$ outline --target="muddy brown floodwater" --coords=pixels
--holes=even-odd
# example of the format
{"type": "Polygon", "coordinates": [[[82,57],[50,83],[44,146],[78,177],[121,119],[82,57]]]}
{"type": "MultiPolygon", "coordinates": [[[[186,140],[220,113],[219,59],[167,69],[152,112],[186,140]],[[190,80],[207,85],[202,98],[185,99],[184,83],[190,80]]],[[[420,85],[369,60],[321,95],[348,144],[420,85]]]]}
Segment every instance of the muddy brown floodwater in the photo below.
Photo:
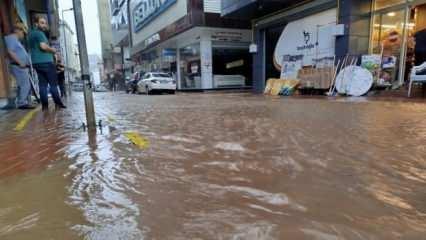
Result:
{"type": "Polygon", "coordinates": [[[248,94],[190,94],[155,96],[144,96],[104,93],[96,95],[97,118],[104,121],[103,133],[93,136],[75,128],[84,120],[82,96],[77,93],[68,103],[69,109],[62,112],[38,113],[23,132],[13,132],[13,126],[23,113],[0,113],[0,239],[7,240],[46,239],[134,240],[145,239],[207,239],[256,240],[289,239],[328,240],[426,239],[426,102],[373,101],[362,99],[278,99],[248,94]],[[123,136],[125,132],[136,132],[150,141],[149,149],[138,149],[123,136]]]}

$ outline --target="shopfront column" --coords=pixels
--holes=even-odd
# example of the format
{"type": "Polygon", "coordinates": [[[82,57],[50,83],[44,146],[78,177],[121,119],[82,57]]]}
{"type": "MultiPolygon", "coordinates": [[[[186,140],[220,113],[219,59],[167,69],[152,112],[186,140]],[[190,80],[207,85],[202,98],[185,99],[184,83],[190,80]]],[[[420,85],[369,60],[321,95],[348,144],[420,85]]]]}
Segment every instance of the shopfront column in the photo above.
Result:
{"type": "Polygon", "coordinates": [[[204,32],[201,37],[200,46],[201,68],[201,88],[204,89],[212,89],[213,87],[213,83],[212,52],[212,46],[211,37],[210,33],[204,32]]]}
{"type": "Polygon", "coordinates": [[[176,76],[177,86],[178,90],[182,89],[182,85],[181,66],[181,59],[180,48],[177,48],[176,53],[176,62],[177,74],[176,72],[177,78],[176,76]]]}
{"type": "Polygon", "coordinates": [[[353,55],[360,55],[368,53],[369,45],[371,18],[371,12],[372,0],[339,0],[339,9],[338,16],[339,19],[338,24],[345,24],[345,35],[340,37],[336,38],[336,55],[338,58],[342,58],[348,54],[353,55]]]}

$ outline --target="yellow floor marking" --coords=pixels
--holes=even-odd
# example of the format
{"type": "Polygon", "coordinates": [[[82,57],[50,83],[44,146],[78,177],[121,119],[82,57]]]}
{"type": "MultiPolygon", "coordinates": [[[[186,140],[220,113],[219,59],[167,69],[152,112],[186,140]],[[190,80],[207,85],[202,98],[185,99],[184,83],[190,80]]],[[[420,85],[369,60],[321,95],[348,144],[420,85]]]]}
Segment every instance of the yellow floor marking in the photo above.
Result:
{"type": "Polygon", "coordinates": [[[27,113],[18,123],[14,129],[16,131],[21,131],[25,129],[25,128],[28,124],[33,118],[35,115],[40,109],[39,107],[27,113]]]}
{"type": "Polygon", "coordinates": [[[139,134],[135,132],[126,132],[128,133],[124,133],[124,136],[131,142],[135,145],[139,147],[141,149],[145,149],[149,147],[149,140],[143,137],[139,134]]]}

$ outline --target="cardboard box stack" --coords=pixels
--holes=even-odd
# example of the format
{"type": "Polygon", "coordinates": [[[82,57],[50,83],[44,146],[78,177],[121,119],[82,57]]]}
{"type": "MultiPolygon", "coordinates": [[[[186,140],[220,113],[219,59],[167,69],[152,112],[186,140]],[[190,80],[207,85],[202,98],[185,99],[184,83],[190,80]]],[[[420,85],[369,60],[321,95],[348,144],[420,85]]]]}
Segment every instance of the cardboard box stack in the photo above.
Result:
{"type": "Polygon", "coordinates": [[[332,81],[333,75],[334,72],[332,67],[317,68],[309,67],[308,68],[304,68],[300,70],[299,69],[298,75],[299,81],[300,79],[300,87],[298,88],[303,88],[324,89],[329,89],[330,86],[332,81]]]}

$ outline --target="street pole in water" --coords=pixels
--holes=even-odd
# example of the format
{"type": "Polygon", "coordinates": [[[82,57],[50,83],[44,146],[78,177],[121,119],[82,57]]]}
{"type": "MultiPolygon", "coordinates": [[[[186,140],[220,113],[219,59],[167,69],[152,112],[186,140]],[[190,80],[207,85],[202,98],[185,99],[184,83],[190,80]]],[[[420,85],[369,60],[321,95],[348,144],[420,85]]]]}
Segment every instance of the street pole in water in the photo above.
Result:
{"type": "Polygon", "coordinates": [[[82,75],[81,78],[83,82],[84,88],[84,92],[85,108],[86,114],[87,126],[89,130],[96,130],[96,124],[94,108],[92,87],[94,86],[91,81],[88,56],[86,42],[82,10],[81,5],[81,0],[73,0],[73,4],[75,19],[76,29],[79,48],[80,58],[81,71],[82,75]]]}

